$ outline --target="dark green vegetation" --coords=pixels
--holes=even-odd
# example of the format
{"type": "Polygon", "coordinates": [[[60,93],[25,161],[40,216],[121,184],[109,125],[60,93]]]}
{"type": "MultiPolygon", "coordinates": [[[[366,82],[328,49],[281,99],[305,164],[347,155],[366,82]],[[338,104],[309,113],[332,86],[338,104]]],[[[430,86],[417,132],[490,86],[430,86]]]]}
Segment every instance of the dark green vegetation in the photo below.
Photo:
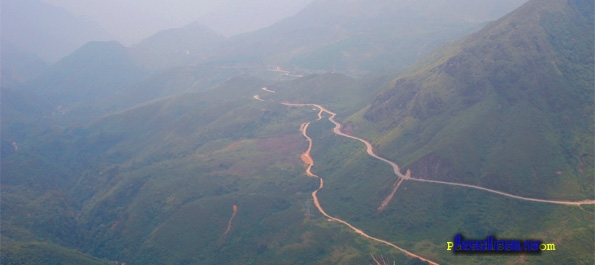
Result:
{"type": "Polygon", "coordinates": [[[595,231],[592,217],[594,213],[592,207],[562,206],[521,201],[471,189],[406,181],[402,184],[388,207],[382,213],[376,210],[392,189],[397,180],[389,166],[368,156],[365,152],[364,146],[359,142],[332,134],[330,121],[314,122],[309,127],[309,135],[315,140],[312,155],[316,165],[313,172],[325,179],[325,188],[318,194],[323,206],[329,214],[344,220],[374,236],[388,240],[406,249],[442,264],[517,264],[524,260],[530,264],[540,263],[553,264],[589,264],[593,261],[592,252],[592,236],[595,231]],[[529,255],[522,257],[515,255],[454,255],[446,250],[446,241],[451,241],[457,232],[469,238],[481,239],[493,234],[500,238],[537,239],[556,244],[556,252],[545,252],[540,255],[529,255]]]}
{"type": "Polygon", "coordinates": [[[381,153],[403,165],[419,177],[474,184],[511,193],[539,198],[576,199],[593,198],[593,160],[594,133],[593,113],[594,109],[593,48],[593,7],[589,1],[548,1],[530,3],[433,56],[434,60],[415,67],[419,70],[397,79],[393,86],[379,94],[368,108],[354,116],[352,120],[356,123],[356,133],[374,139],[381,153]]]}
{"type": "MultiPolygon", "coordinates": [[[[386,248],[368,244],[342,227],[331,226],[311,207],[312,217],[305,216],[305,207],[317,182],[304,176],[299,155],[307,145],[298,130],[299,124],[313,116],[315,112],[256,101],[251,96],[260,92],[266,81],[242,75],[229,81],[212,90],[177,96],[104,117],[87,127],[71,128],[57,128],[52,132],[42,132],[34,143],[41,145],[30,150],[9,151],[3,162],[3,235],[17,241],[46,240],[62,246],[79,249],[94,256],[116,260],[132,261],[139,264],[219,263],[224,262],[278,263],[282,259],[288,264],[319,262],[324,263],[366,263],[370,253],[402,255],[386,248]],[[223,235],[234,203],[239,209],[229,234],[223,235]]],[[[323,75],[291,83],[297,88],[305,82],[336,83],[347,78],[339,75],[323,75]]],[[[20,145],[34,144],[33,140],[24,140],[20,145]]]]}
{"type": "Polygon", "coordinates": [[[107,261],[98,259],[73,250],[67,249],[51,244],[38,242],[10,244],[9,242],[2,242],[8,246],[2,248],[3,253],[0,257],[0,262],[3,264],[37,264],[60,265],[76,265],[80,264],[99,265],[103,265],[108,264],[107,261]]]}
{"type": "MultiPolygon", "coordinates": [[[[325,179],[325,187],[318,194],[325,211],[371,234],[441,264],[517,264],[521,262],[551,264],[593,264],[594,205],[568,206],[522,201],[468,188],[404,181],[385,211],[377,211],[397,181],[390,166],[367,155],[363,143],[333,134],[328,120],[315,121],[318,111],[308,107],[286,107],[281,102],[320,104],[338,113],[337,119],[344,122],[344,131],[370,140],[379,154],[412,171],[412,177],[474,184],[528,197],[568,200],[593,199],[594,154],[593,7],[589,1],[535,0],[473,34],[433,53],[398,77],[390,72],[374,72],[358,79],[337,73],[314,73],[296,79],[249,62],[261,54],[227,58],[236,61],[203,63],[159,70],[137,62],[138,54],[115,43],[91,43],[53,66],[31,82],[2,88],[1,264],[105,264],[115,260],[132,264],[374,264],[371,255],[401,264],[424,264],[389,247],[365,239],[345,227],[322,216],[311,201],[311,192],[319,186],[318,180],[306,177],[300,155],[308,146],[298,129],[302,123],[312,121],[307,132],[313,140],[314,173],[325,179]],[[477,240],[493,234],[500,238],[536,239],[556,244],[556,250],[536,255],[454,255],[444,249],[456,232],[477,240]],[[235,205],[238,211],[225,233],[235,205]]],[[[314,67],[314,58],[326,64],[335,60],[348,69],[350,62],[326,58],[335,52],[329,50],[295,63],[304,69],[314,67]]],[[[185,45],[197,45],[194,39],[178,43],[155,37],[146,47],[166,45],[165,54],[172,54],[185,45]]],[[[365,35],[346,38],[339,54],[374,40],[365,35]]],[[[370,10],[344,6],[335,12],[357,18],[370,10]]],[[[278,48],[272,55],[289,52],[273,42],[262,50],[278,48]]],[[[363,65],[370,63],[356,56],[353,61],[363,65]]],[[[280,25],[254,34],[280,30],[280,25]]],[[[176,30],[162,33],[170,37],[180,33],[176,30]]],[[[316,11],[316,2],[304,14],[316,11]]],[[[221,40],[213,36],[210,46],[221,40]]],[[[179,63],[173,54],[169,63],[179,63]]],[[[210,35],[199,26],[194,30],[210,35]]],[[[323,3],[335,7],[335,0],[323,3]]],[[[371,62],[389,63],[376,58],[371,62]]]]}

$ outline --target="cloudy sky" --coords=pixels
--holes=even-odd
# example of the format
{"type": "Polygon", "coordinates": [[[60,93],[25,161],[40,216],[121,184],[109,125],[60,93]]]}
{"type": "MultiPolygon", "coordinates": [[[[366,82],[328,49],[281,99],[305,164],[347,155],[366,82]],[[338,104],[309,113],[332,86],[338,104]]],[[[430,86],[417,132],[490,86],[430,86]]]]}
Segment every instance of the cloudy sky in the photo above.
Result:
{"type": "Polygon", "coordinates": [[[121,42],[127,45],[133,44],[161,30],[182,26],[195,21],[199,21],[209,26],[221,34],[229,36],[234,34],[257,29],[271,24],[285,17],[293,15],[313,0],[222,0],[218,1],[208,0],[41,0],[45,2],[57,6],[63,7],[75,15],[86,17],[98,23],[121,42]]]}

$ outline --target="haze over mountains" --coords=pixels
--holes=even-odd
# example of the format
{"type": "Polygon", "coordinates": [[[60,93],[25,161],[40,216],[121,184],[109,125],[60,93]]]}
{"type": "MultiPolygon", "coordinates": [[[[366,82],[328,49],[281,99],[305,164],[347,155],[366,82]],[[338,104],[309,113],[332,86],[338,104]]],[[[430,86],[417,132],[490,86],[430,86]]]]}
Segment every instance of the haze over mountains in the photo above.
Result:
{"type": "Polygon", "coordinates": [[[2,11],[0,44],[2,76],[2,83],[6,86],[12,86],[27,81],[43,71],[48,65],[54,63],[89,41],[106,41],[114,39],[97,24],[90,21],[76,17],[61,8],[46,4],[37,0],[7,0],[2,2],[0,6],[2,11]]]}
{"type": "Polygon", "coordinates": [[[442,264],[593,264],[593,258],[595,146],[594,8],[591,0],[472,1],[354,1],[315,0],[301,11],[264,29],[228,37],[197,23],[162,31],[129,48],[117,42],[88,42],[52,65],[36,64],[35,55],[28,62],[39,67],[20,66],[27,75],[2,76],[1,192],[1,264],[106,264],[110,262],[133,264],[372,264],[380,256],[398,264],[426,264],[423,259],[442,264]],[[544,251],[538,255],[454,255],[443,246],[459,232],[467,238],[536,239],[556,245],[556,251],[544,251]],[[290,107],[281,103],[316,103],[334,112],[343,132],[369,141],[375,153],[397,164],[408,179],[397,178],[390,165],[369,155],[362,142],[332,133],[333,124],[315,106],[290,107]],[[325,217],[317,207],[327,214],[416,255],[364,238],[342,223],[325,217]],[[325,181],[306,176],[303,153],[307,150],[315,165],[311,171],[325,181]],[[578,206],[571,202],[588,201],[578,206]]]}
{"type": "Polygon", "coordinates": [[[33,54],[43,59],[47,63],[53,63],[65,56],[84,44],[89,41],[108,41],[114,39],[96,23],[74,16],[65,10],[42,2],[38,0],[7,0],[2,2],[1,6],[2,10],[2,47],[3,51],[7,48],[19,49],[17,51],[33,54]]]}
{"type": "Polygon", "coordinates": [[[181,27],[190,23],[197,22],[208,26],[223,35],[229,36],[262,28],[270,25],[282,19],[294,15],[313,0],[251,0],[243,1],[233,0],[215,1],[193,0],[172,0],[167,2],[158,0],[128,0],[84,1],[62,0],[41,0],[47,3],[62,7],[73,14],[91,19],[100,24],[126,46],[134,45],[158,31],[181,27]]]}
{"type": "Polygon", "coordinates": [[[228,37],[242,33],[249,32],[264,28],[288,17],[293,16],[314,0],[294,0],[290,1],[268,0],[247,1],[235,0],[229,0],[227,1],[221,1],[218,6],[198,19],[199,22],[208,26],[218,33],[228,37]]]}

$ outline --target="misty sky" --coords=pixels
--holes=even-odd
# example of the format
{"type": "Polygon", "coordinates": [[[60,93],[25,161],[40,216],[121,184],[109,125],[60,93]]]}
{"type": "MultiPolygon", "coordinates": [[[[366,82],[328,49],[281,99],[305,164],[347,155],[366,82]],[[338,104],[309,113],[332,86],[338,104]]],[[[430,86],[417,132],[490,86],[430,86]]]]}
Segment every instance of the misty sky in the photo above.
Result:
{"type": "Polygon", "coordinates": [[[285,17],[293,15],[313,0],[226,0],[222,1],[202,0],[41,0],[45,2],[57,6],[63,7],[75,15],[86,17],[98,23],[122,43],[126,45],[131,45],[161,30],[183,26],[195,21],[199,21],[209,26],[224,36],[257,29],[271,24],[285,17]]]}

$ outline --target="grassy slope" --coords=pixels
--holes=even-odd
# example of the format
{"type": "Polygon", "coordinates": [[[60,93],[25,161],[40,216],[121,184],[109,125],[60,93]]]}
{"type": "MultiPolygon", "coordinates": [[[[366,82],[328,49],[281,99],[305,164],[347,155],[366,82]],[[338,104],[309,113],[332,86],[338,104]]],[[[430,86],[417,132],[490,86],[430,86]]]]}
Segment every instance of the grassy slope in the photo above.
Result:
{"type": "MultiPolygon", "coordinates": [[[[72,248],[79,248],[95,256],[141,264],[160,263],[221,263],[354,264],[371,263],[369,255],[383,255],[399,262],[415,263],[398,252],[362,239],[338,224],[328,222],[310,205],[312,216],[305,216],[306,205],[318,182],[305,177],[299,155],[307,146],[297,130],[302,122],[315,119],[316,111],[306,108],[292,108],[254,100],[251,95],[260,94],[266,99],[321,103],[340,113],[352,113],[362,108],[374,89],[385,87],[387,79],[354,80],[340,75],[328,74],[286,83],[275,83],[245,76],[232,79],[214,90],[181,95],[142,105],[104,117],[87,127],[57,128],[50,130],[2,163],[3,198],[2,234],[18,241],[46,240],[72,248]],[[230,232],[223,236],[234,204],[239,207],[230,232]],[[265,85],[278,91],[274,94],[259,90],[265,85]],[[36,176],[45,176],[44,182],[35,182],[36,176]],[[49,168],[53,174],[41,174],[49,168]]],[[[328,181],[320,194],[321,203],[330,214],[343,218],[370,233],[440,262],[457,263],[519,263],[522,256],[477,257],[453,256],[444,250],[444,244],[458,231],[469,237],[483,237],[493,233],[501,237],[538,238],[557,244],[558,251],[525,258],[528,262],[593,264],[592,241],[584,236],[593,234],[593,207],[567,207],[521,202],[467,189],[405,182],[387,209],[378,215],[376,209],[395,181],[388,167],[368,157],[359,143],[332,135],[330,122],[320,121],[312,124],[309,131],[315,142],[312,156],[316,162],[315,172],[328,181]]],[[[552,107],[567,111],[560,102],[548,102],[543,109],[536,109],[540,99],[524,100],[534,95],[504,86],[500,92],[478,91],[459,92],[453,88],[464,87],[452,75],[462,75],[456,68],[466,57],[451,61],[451,70],[439,68],[466,47],[458,46],[449,50],[451,56],[428,67],[436,84],[448,80],[447,93],[429,85],[415,85],[428,77],[424,71],[397,81],[394,93],[407,99],[408,85],[414,91],[424,90],[386,112],[365,109],[354,116],[352,126],[354,134],[365,135],[381,146],[381,153],[413,169],[416,161],[445,161],[444,154],[466,148],[475,152],[478,145],[490,151],[491,172],[498,172],[503,158],[518,164],[518,159],[497,155],[528,146],[541,146],[544,140],[534,136],[537,130],[547,132],[565,120],[551,117],[552,107]],[[483,139],[471,135],[500,135],[489,141],[510,141],[510,145],[483,144],[483,139]],[[492,130],[504,123],[515,129],[492,130]],[[536,141],[516,145],[519,138],[536,141]],[[518,91],[522,100],[509,102],[518,91]],[[379,131],[365,130],[372,123],[379,131]],[[487,119],[493,124],[476,126],[487,119]],[[435,156],[426,156],[433,147],[435,156]]],[[[474,179],[456,174],[459,168],[477,168],[474,154],[451,160],[453,174],[444,176],[474,179]]],[[[580,185],[580,181],[570,175],[567,185],[546,195],[564,197],[580,185]]],[[[566,119],[573,132],[588,134],[593,121],[583,123],[566,119]]],[[[552,58],[562,73],[584,73],[563,62],[568,55],[552,58]]],[[[544,194],[544,183],[534,188],[519,186],[520,192],[544,194]]],[[[547,141],[567,141],[573,137],[559,138],[567,130],[558,130],[547,141]]],[[[592,176],[591,158],[586,157],[583,172],[592,176]]],[[[559,151],[556,145],[546,145],[551,154],[559,151]]],[[[568,80],[579,93],[584,86],[568,80]]],[[[582,112],[592,113],[592,105],[586,105],[582,112]]],[[[537,160],[548,151],[538,155],[522,159],[537,160]]],[[[576,117],[571,111],[558,116],[576,117]]],[[[559,2],[547,2],[546,9],[559,2]]],[[[588,189],[577,195],[591,194],[588,189]]]]}
{"type": "Polygon", "coordinates": [[[12,264],[33,265],[37,264],[58,265],[75,265],[80,264],[99,265],[108,264],[108,261],[95,258],[84,254],[80,252],[68,249],[49,243],[39,242],[17,243],[11,243],[3,242],[2,250],[2,254],[0,257],[0,262],[3,264],[12,264]]]}
{"type": "Polygon", "coordinates": [[[261,98],[268,99],[278,102],[305,103],[310,103],[321,104],[333,111],[337,112],[340,117],[355,112],[364,107],[366,103],[372,100],[374,95],[389,84],[391,80],[396,75],[391,72],[373,74],[357,79],[352,78],[336,73],[328,73],[319,75],[315,74],[288,82],[280,82],[272,84],[269,89],[277,92],[273,94],[265,92],[261,93],[261,98]]]}
{"type": "MultiPolygon", "coordinates": [[[[111,178],[121,178],[115,185],[106,185],[107,189],[96,193],[83,208],[82,224],[92,229],[90,235],[101,238],[84,247],[99,257],[106,255],[120,259],[133,257],[138,262],[174,263],[185,262],[213,263],[247,261],[251,263],[279,263],[282,259],[286,264],[305,263],[368,263],[368,254],[391,253],[406,260],[401,254],[369,244],[339,226],[328,226],[311,204],[313,217],[304,216],[305,205],[309,198],[309,192],[316,187],[316,181],[304,176],[299,154],[306,146],[297,129],[300,123],[316,115],[312,111],[288,108],[278,104],[257,102],[250,95],[267,93],[259,89],[265,84],[249,78],[239,78],[229,82],[216,90],[180,96],[110,116],[95,124],[91,128],[119,128],[134,136],[134,140],[125,141],[113,147],[108,153],[118,150],[143,150],[133,155],[111,178]],[[239,209],[228,235],[223,234],[234,203],[239,209]],[[135,117],[153,117],[142,121],[135,117]],[[221,105],[210,105],[222,101],[221,105]]],[[[314,82],[324,87],[338,82],[337,77],[330,75],[291,84],[289,90],[298,91],[314,82]]]]}
{"type": "MultiPolygon", "coordinates": [[[[593,40],[592,29],[592,7],[584,1],[570,1],[568,5],[559,1],[533,2],[443,51],[436,61],[416,66],[418,70],[396,81],[394,87],[378,95],[373,104],[346,120],[356,134],[372,140],[381,154],[412,170],[413,176],[477,184],[508,192],[532,197],[580,200],[593,197],[593,50],[593,40]]],[[[522,262],[553,264],[567,263],[592,264],[593,206],[581,208],[524,202],[469,189],[405,181],[386,210],[379,214],[376,210],[396,181],[389,168],[367,157],[361,144],[331,134],[329,122],[313,123],[309,129],[314,140],[313,157],[316,162],[315,173],[325,178],[325,189],[319,193],[322,203],[330,214],[343,218],[370,233],[442,263],[498,263],[516,264],[522,262]],[[444,250],[445,244],[456,232],[472,238],[483,238],[490,235],[506,238],[537,238],[557,245],[557,251],[534,256],[456,256],[444,250]]]]}
{"type": "Polygon", "coordinates": [[[592,206],[580,208],[573,206],[563,206],[525,202],[470,189],[406,181],[402,184],[389,205],[384,211],[379,213],[377,209],[397,181],[389,166],[371,158],[366,154],[364,145],[356,141],[333,135],[331,131],[332,125],[327,121],[319,121],[311,124],[308,131],[314,142],[312,156],[315,162],[314,173],[325,179],[325,187],[319,194],[321,203],[328,213],[345,220],[373,236],[388,240],[406,249],[438,262],[448,264],[517,264],[523,259],[530,263],[557,264],[564,263],[589,264],[593,262],[591,237],[595,228],[592,218],[594,213],[592,206]],[[445,250],[447,241],[451,241],[455,233],[460,233],[469,238],[484,238],[492,234],[500,238],[539,239],[543,242],[556,244],[557,250],[534,256],[502,255],[481,255],[477,256],[455,255],[445,250]]]}
{"type": "MultiPolygon", "coordinates": [[[[237,263],[243,261],[256,264],[284,262],[288,264],[305,263],[368,263],[370,254],[385,254],[408,260],[400,254],[378,245],[372,245],[340,226],[331,225],[310,205],[312,216],[308,217],[304,214],[312,190],[317,187],[317,182],[305,176],[299,155],[307,146],[297,129],[301,123],[315,116],[316,111],[286,107],[276,103],[258,102],[251,97],[255,94],[267,95],[260,88],[274,84],[253,77],[241,76],[232,79],[213,90],[185,94],[142,105],[104,117],[87,127],[71,128],[58,128],[31,142],[16,153],[3,162],[3,235],[19,242],[46,240],[67,247],[80,249],[95,256],[141,264],[154,263],[237,263]],[[234,203],[239,209],[229,234],[223,235],[234,203]]],[[[314,83],[323,88],[333,86],[346,92],[341,96],[364,94],[352,93],[358,86],[347,86],[354,80],[338,75],[321,75],[283,85],[286,90],[300,94],[314,83]]],[[[352,97],[348,100],[359,107],[366,98],[352,97]]],[[[323,93],[311,100],[324,98],[326,103],[336,100],[323,93]]]]}
{"type": "Polygon", "coordinates": [[[397,80],[392,88],[380,93],[369,107],[357,113],[347,121],[355,121],[357,133],[373,139],[380,152],[413,171],[413,175],[426,178],[439,179],[476,184],[512,193],[545,198],[572,199],[592,198],[593,152],[593,50],[592,17],[592,8],[580,1],[572,1],[567,5],[559,1],[539,3],[531,2],[518,10],[446,49],[432,63],[414,67],[419,70],[397,80]]]}

